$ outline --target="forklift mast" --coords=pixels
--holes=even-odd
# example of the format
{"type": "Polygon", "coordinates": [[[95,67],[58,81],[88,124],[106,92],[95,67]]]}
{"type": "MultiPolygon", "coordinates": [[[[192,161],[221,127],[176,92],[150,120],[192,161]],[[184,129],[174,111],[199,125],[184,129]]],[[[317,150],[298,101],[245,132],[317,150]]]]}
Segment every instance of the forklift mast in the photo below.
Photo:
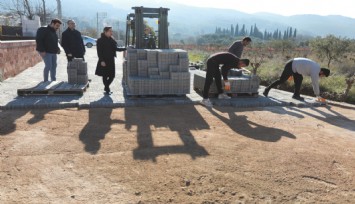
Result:
{"type": "Polygon", "coordinates": [[[159,49],[169,49],[168,28],[168,13],[169,9],[160,7],[160,8],[133,7],[131,7],[135,12],[127,15],[126,38],[126,46],[133,46],[137,49],[145,49],[144,40],[144,18],[158,18],[158,33],[157,40],[159,49]],[[132,32],[132,37],[130,36],[132,32]]]}

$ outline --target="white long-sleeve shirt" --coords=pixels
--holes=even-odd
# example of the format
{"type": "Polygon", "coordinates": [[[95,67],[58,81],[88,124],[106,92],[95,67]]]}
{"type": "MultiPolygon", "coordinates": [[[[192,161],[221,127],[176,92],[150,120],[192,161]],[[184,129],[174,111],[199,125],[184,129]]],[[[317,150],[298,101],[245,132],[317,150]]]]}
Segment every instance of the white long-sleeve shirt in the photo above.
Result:
{"type": "Polygon", "coordinates": [[[294,58],[293,61],[292,65],[292,69],[294,73],[298,73],[305,76],[310,76],[311,78],[313,89],[314,92],[316,96],[319,96],[320,95],[319,84],[319,77],[320,69],[321,69],[319,64],[309,59],[305,58],[294,58]]]}

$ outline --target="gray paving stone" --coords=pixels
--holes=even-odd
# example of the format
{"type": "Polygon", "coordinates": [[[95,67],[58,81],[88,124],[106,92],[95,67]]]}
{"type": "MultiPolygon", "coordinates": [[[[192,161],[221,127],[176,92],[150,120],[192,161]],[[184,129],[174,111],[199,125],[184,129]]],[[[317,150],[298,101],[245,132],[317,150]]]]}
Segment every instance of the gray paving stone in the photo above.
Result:
{"type": "MultiPolygon", "coordinates": [[[[156,98],[152,97],[148,98],[128,97],[125,95],[122,83],[123,73],[122,67],[123,61],[122,53],[118,53],[118,57],[116,60],[116,77],[111,86],[112,95],[104,95],[104,87],[102,83],[102,78],[94,74],[97,62],[96,47],[87,49],[85,58],[87,63],[88,72],[88,76],[91,81],[89,87],[83,96],[29,96],[21,97],[17,96],[17,89],[35,86],[43,80],[43,72],[44,64],[41,62],[34,66],[29,68],[13,78],[10,78],[0,83],[0,109],[4,110],[25,109],[50,108],[97,108],[101,107],[110,108],[115,108],[131,106],[150,106],[196,104],[202,99],[201,95],[194,91],[193,82],[193,77],[196,70],[190,70],[190,94],[181,97],[160,97],[156,98]]],[[[312,103],[313,97],[306,97],[306,101],[302,102],[292,99],[292,93],[281,91],[276,89],[272,89],[269,94],[269,98],[262,96],[254,98],[247,98],[237,97],[230,100],[219,100],[215,98],[210,99],[217,106],[232,106],[237,108],[252,107],[281,106],[296,106],[300,107],[317,106],[317,103],[312,103]]],[[[67,61],[65,55],[61,54],[58,58],[57,81],[67,81],[68,77],[67,72],[67,61]]],[[[329,101],[328,104],[333,104],[354,107],[348,104],[329,101]]],[[[264,87],[260,86],[259,93],[262,93],[264,87]]],[[[181,55],[187,57],[186,53],[182,52],[181,55]]]]}

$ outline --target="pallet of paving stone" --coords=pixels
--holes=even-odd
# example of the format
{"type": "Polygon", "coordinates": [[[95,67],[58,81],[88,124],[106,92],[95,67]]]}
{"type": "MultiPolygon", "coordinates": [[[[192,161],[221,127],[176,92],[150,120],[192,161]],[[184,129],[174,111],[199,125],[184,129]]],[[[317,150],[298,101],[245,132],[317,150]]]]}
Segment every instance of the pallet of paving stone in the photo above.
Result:
{"type": "Polygon", "coordinates": [[[89,86],[89,81],[88,83],[84,85],[76,84],[70,84],[66,82],[60,81],[62,82],[56,81],[52,81],[54,82],[47,81],[49,82],[42,82],[37,85],[36,86],[17,90],[17,94],[20,96],[32,96],[37,95],[35,96],[42,95],[83,95],[83,94],[89,86]]]}
{"type": "Polygon", "coordinates": [[[124,87],[127,95],[134,95],[138,96],[151,95],[184,95],[190,93],[190,79],[188,55],[186,51],[177,49],[158,49],[154,50],[144,49],[136,49],[134,50],[129,50],[126,57],[127,63],[123,63],[124,87]]]}
{"type": "MultiPolygon", "coordinates": [[[[243,75],[241,76],[229,76],[228,78],[231,85],[231,90],[229,91],[224,91],[228,94],[232,96],[258,96],[258,91],[260,82],[259,78],[255,76],[243,75]]],[[[203,92],[206,75],[206,72],[202,71],[196,71],[194,75],[194,79],[193,84],[194,90],[201,93],[203,92]]],[[[218,93],[214,79],[213,82],[210,87],[209,93],[212,97],[218,93]]],[[[222,87],[223,89],[223,85],[222,83],[222,87]]]]}

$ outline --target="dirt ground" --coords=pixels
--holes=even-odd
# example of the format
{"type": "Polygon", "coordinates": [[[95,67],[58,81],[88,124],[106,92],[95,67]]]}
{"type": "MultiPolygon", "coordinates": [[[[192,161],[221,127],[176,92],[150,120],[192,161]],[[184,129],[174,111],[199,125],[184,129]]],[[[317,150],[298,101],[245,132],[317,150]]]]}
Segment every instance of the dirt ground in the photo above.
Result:
{"type": "Polygon", "coordinates": [[[98,109],[30,110],[0,111],[0,203],[205,203],[355,203],[355,109],[335,107],[300,108],[271,107],[255,109],[239,109],[231,107],[219,107],[209,110],[201,106],[182,105],[178,106],[133,107],[113,109],[98,109]]]}

